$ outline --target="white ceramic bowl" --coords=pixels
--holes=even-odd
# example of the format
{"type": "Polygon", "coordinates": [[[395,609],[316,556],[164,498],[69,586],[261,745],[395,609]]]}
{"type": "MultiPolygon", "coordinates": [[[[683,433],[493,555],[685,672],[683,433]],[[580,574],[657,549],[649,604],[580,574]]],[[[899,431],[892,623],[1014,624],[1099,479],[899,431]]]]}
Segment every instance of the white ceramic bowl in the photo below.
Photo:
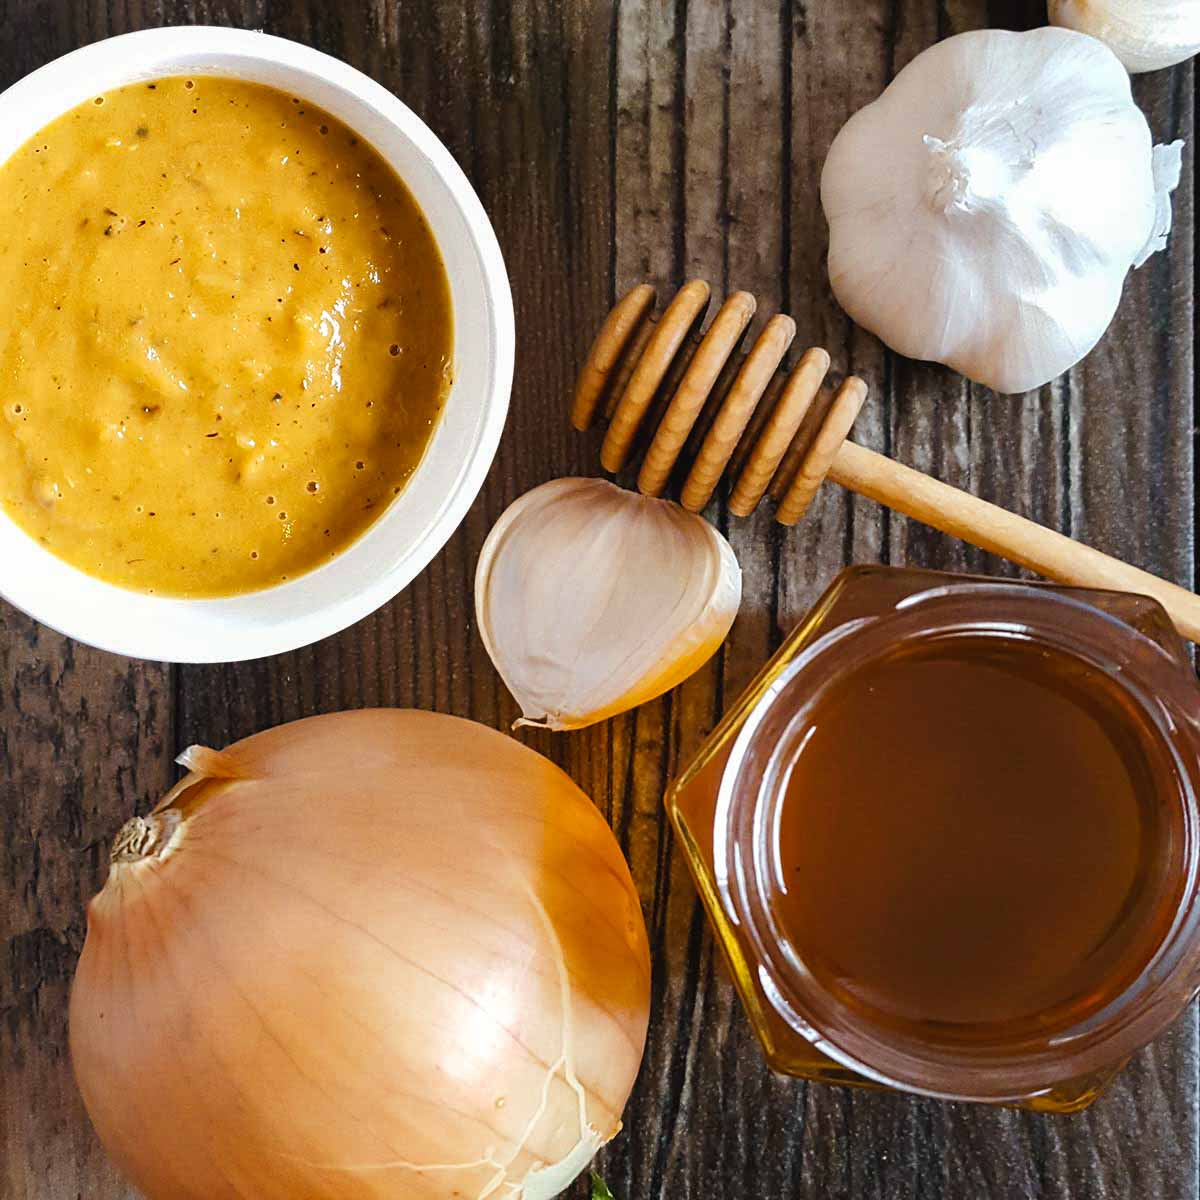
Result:
{"type": "Polygon", "coordinates": [[[134,81],[179,74],[223,75],[260,82],[300,96],[327,110],[372,144],[410,188],[430,224],[442,254],[452,291],[455,353],[454,383],[425,457],[406,488],[359,540],[330,562],[285,584],[236,597],[206,600],[161,598],[122,589],[91,578],[50,554],[0,512],[0,595],[38,620],[78,640],[125,655],[177,662],[235,661],[281,652],[311,643],[348,626],[395,596],[423,569],[455,530],[478,492],[494,456],[507,411],[514,361],[514,324],[511,295],[501,252],[486,214],[462,170],[425,124],[392,94],[352,67],[303,45],[255,32],[211,27],[175,27],[131,33],[85,47],[44,66],[0,94],[0,163],[44,125],[88,98],[134,81]]]}

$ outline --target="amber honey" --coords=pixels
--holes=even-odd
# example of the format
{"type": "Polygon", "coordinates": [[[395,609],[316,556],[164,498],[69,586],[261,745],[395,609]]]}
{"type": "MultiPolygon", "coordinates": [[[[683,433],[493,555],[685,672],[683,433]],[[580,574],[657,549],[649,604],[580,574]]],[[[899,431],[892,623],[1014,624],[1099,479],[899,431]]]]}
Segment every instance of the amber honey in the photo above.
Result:
{"type": "Polygon", "coordinates": [[[781,1072],[828,1082],[890,1086],[934,1095],[1068,1112],[1090,1103],[1130,1055],[1161,1031],[1194,996],[1200,976],[1200,694],[1188,656],[1160,607],[1149,598],[887,568],[853,568],[843,573],[726,716],[668,793],[667,806],[746,1011],[771,1065],[781,1072]]]}
{"type": "Polygon", "coordinates": [[[1176,787],[1155,733],[1115,679],[1073,656],[1019,637],[967,635],[918,639],[861,664],[824,689],[799,729],[774,846],[783,874],[776,914],[803,961],[829,991],[879,1026],[940,1027],[963,1038],[996,1036],[998,1027],[1065,1027],[1103,1008],[1145,968],[1173,918],[1178,888],[1163,881],[1178,876],[1182,808],[1156,799],[1176,787]]]}

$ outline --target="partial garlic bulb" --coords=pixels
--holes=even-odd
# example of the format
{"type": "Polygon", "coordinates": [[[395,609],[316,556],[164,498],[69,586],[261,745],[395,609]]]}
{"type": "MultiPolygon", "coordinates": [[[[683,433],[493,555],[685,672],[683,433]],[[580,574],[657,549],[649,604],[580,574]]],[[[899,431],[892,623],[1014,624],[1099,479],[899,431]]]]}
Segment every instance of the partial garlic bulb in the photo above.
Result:
{"type": "Polygon", "coordinates": [[[475,600],[479,630],[490,657],[525,714],[518,723],[559,730],[581,728],[644,703],[682,682],[711,657],[728,633],[741,603],[741,573],[731,546],[707,521],[671,502],[642,496],[597,479],[564,478],[541,485],[512,503],[496,524],[483,547],[476,574],[475,600]]]}
{"type": "Polygon", "coordinates": [[[907,357],[939,361],[1000,392],[1021,392],[1040,386],[1075,364],[1093,348],[1113,318],[1127,272],[1164,245],[1170,225],[1169,193],[1179,180],[1181,143],[1154,148],[1146,121],[1132,100],[1128,75],[1112,52],[1098,40],[1066,29],[1044,28],[1027,32],[975,31],[951,37],[920,54],[901,71],[881,96],[854,115],[833,141],[822,175],[822,199],[830,230],[829,271],[834,294],[851,317],[907,357]]]}
{"type": "Polygon", "coordinates": [[[1050,23],[1087,33],[1105,42],[1131,73],[1152,71],[1182,62],[1200,51],[1200,0],[1049,0],[1050,23]]]}

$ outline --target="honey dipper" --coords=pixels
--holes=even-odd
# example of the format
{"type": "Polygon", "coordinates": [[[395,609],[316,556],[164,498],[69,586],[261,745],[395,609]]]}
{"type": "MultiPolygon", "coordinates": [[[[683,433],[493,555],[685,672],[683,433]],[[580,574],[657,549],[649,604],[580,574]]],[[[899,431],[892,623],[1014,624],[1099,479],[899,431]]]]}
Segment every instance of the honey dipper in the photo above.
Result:
{"type": "Polygon", "coordinates": [[[578,376],[572,412],[574,427],[585,431],[601,411],[610,419],[600,456],[603,467],[615,475],[640,453],[639,490],[649,496],[661,496],[680,462],[691,462],[680,490],[680,502],[691,511],[703,510],[727,469],[734,480],[728,507],[737,516],[749,516],[767,493],[777,502],[776,519],[787,526],[802,518],[825,477],[906,515],[1064,584],[1150,595],[1162,604],[1181,635],[1200,643],[1200,596],[846,439],[867,395],[867,385],[854,375],[843,380],[828,403],[815,404],[831,362],[826,350],[808,348],[788,374],[779,370],[796,334],[795,321],[782,313],[771,318],[744,357],[736,353],[756,309],[755,298],[742,290],[727,297],[705,332],[700,332],[711,294],[707,282],[696,279],[685,284],[656,318],[654,288],[644,282],[627,293],[609,313],[578,376]]]}

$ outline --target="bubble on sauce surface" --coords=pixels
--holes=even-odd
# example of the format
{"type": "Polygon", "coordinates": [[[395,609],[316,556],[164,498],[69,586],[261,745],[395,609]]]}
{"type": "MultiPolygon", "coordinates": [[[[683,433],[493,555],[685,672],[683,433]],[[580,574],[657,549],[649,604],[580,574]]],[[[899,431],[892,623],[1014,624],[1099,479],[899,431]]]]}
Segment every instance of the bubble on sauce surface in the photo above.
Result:
{"type": "Polygon", "coordinates": [[[57,502],[63,498],[63,492],[59,483],[47,475],[39,475],[35,480],[33,488],[35,497],[40,504],[47,508],[53,507],[57,502]]]}

